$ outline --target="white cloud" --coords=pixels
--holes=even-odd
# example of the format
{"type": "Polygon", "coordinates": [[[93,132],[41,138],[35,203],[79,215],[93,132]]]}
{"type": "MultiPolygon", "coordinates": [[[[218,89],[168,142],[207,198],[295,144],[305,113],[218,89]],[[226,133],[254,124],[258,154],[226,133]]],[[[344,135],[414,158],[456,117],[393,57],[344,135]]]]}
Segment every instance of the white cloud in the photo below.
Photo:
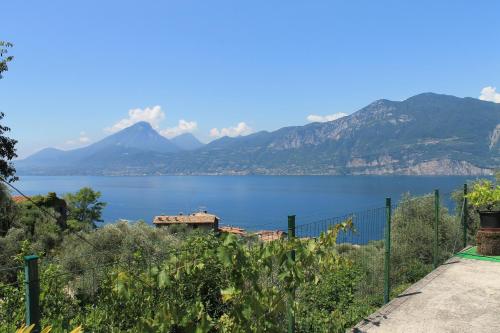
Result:
{"type": "Polygon", "coordinates": [[[138,122],[145,121],[151,124],[154,129],[158,130],[160,122],[165,118],[165,113],[161,109],[159,105],[151,107],[147,107],[143,109],[138,108],[129,110],[128,113],[128,117],[120,120],[112,126],[105,129],[105,131],[112,133],[119,131],[132,125],[138,122]]]}
{"type": "Polygon", "coordinates": [[[307,116],[307,120],[310,122],[326,122],[331,121],[347,116],[347,114],[345,113],[339,112],[334,114],[326,115],[325,116],[310,114],[312,115],[307,116]]]}
{"type": "Polygon", "coordinates": [[[197,122],[193,121],[187,121],[183,119],[181,119],[176,127],[168,128],[165,129],[160,131],[160,134],[168,138],[171,138],[179,135],[185,133],[191,133],[195,131],[198,127],[197,122]]]}
{"type": "Polygon", "coordinates": [[[79,136],[78,139],[69,140],[64,143],[68,146],[77,146],[84,145],[90,143],[91,139],[87,136],[86,132],[82,131],[79,136]]]}
{"type": "Polygon", "coordinates": [[[90,142],[90,138],[88,137],[84,131],[82,131],[81,133],[80,131],[80,136],[78,140],[79,142],[83,144],[86,143],[90,142]]]}
{"type": "Polygon", "coordinates": [[[122,119],[110,127],[105,128],[104,130],[109,133],[114,133],[131,126],[136,123],[143,121],[151,124],[152,128],[159,132],[163,136],[170,138],[177,136],[184,133],[192,133],[198,129],[198,123],[195,121],[188,121],[184,119],[180,119],[177,126],[160,129],[160,123],[165,119],[166,115],[159,105],[155,106],[151,107],[131,109],[128,112],[128,117],[122,119]]]}
{"type": "Polygon", "coordinates": [[[481,94],[479,97],[480,100],[489,101],[497,103],[500,103],[500,93],[497,93],[496,91],[496,87],[488,86],[486,87],[485,87],[481,90],[481,94]]]}
{"type": "Polygon", "coordinates": [[[253,132],[253,129],[250,127],[244,122],[239,122],[236,126],[232,127],[217,129],[219,128],[212,128],[209,133],[211,137],[215,137],[216,138],[226,136],[233,137],[245,135],[249,134],[253,132]]]}

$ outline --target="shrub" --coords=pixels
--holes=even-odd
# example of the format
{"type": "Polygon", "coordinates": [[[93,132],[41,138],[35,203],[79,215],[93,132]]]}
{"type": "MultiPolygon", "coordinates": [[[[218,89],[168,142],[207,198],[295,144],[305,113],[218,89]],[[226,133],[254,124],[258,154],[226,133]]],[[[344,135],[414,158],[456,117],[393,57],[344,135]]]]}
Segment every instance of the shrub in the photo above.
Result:
{"type": "MultiPolygon", "coordinates": [[[[394,212],[392,224],[392,252],[391,256],[392,274],[392,280],[396,283],[414,283],[430,270],[424,268],[429,267],[433,262],[433,256],[435,209],[433,196],[413,197],[405,195],[394,212]]],[[[443,262],[454,254],[461,244],[460,221],[450,215],[447,208],[441,204],[439,214],[438,242],[439,246],[438,262],[443,262]]]]}
{"type": "Polygon", "coordinates": [[[488,211],[500,210],[500,185],[496,185],[491,182],[487,180],[482,180],[473,184],[471,192],[467,196],[471,204],[479,211],[483,210],[488,211]]]}

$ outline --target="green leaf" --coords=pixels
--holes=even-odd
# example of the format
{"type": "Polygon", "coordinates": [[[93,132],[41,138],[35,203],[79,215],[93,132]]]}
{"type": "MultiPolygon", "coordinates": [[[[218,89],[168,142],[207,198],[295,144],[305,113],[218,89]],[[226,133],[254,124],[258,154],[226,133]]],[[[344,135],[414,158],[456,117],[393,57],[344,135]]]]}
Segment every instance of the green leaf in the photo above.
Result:
{"type": "Polygon", "coordinates": [[[234,286],[221,290],[221,293],[223,301],[226,302],[230,300],[236,295],[238,294],[238,293],[237,289],[234,286]]]}

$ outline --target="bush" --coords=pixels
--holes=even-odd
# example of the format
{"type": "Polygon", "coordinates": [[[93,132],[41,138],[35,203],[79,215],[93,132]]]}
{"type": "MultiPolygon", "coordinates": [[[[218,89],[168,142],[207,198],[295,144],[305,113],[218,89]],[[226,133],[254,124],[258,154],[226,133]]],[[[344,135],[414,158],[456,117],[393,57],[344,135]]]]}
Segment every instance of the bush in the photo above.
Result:
{"type": "MultiPolygon", "coordinates": [[[[406,194],[393,213],[392,230],[392,251],[391,255],[392,279],[396,283],[412,283],[423,277],[427,273],[433,262],[435,210],[434,197],[430,195],[421,197],[412,197],[406,194]]],[[[453,255],[458,249],[460,245],[460,221],[450,215],[447,208],[441,204],[439,214],[438,243],[438,262],[442,263],[453,255]]]]}

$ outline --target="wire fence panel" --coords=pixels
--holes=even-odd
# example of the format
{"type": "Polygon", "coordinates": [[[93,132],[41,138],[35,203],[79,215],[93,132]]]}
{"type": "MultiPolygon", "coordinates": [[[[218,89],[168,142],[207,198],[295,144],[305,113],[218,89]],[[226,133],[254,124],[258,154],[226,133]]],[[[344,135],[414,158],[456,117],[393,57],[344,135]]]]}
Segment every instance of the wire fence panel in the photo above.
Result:
{"type": "Polygon", "coordinates": [[[324,304],[322,308],[316,309],[317,313],[311,316],[312,309],[303,308],[299,301],[297,323],[298,331],[303,332],[343,331],[348,327],[342,326],[349,321],[346,317],[351,309],[358,308],[362,315],[367,315],[383,303],[384,277],[384,238],[386,222],[386,207],[377,208],[325,219],[297,226],[296,234],[299,239],[318,242],[322,234],[334,230],[338,231],[335,244],[331,251],[331,258],[338,258],[331,272],[317,272],[325,281],[306,283],[300,286],[298,292],[299,298],[307,299],[313,297],[318,304],[324,304]],[[351,301],[338,304],[338,299],[346,299],[351,301]]]}
{"type": "Polygon", "coordinates": [[[391,283],[394,287],[393,292],[393,297],[423,277],[435,268],[463,249],[463,198],[452,192],[446,193],[437,192],[426,195],[415,197],[406,194],[397,205],[393,206],[391,248],[391,283]]]}
{"type": "MultiPolygon", "coordinates": [[[[76,256],[63,260],[40,260],[40,269],[42,316],[42,326],[49,325],[69,329],[75,325],[83,324],[86,330],[93,332],[107,332],[112,328],[123,330],[138,329],[143,318],[163,320],[162,315],[172,315],[192,312],[198,304],[203,304],[203,310],[211,319],[218,319],[226,313],[233,312],[244,305],[224,300],[224,291],[232,287],[226,282],[231,280],[228,275],[239,262],[234,262],[225,269],[221,267],[217,257],[217,248],[211,249],[210,256],[196,248],[185,248],[161,251],[154,254],[144,253],[115,260],[116,252],[103,253],[86,262],[81,262],[85,255],[76,256]],[[119,311],[123,311],[124,319],[120,320],[119,311]]],[[[287,270],[283,258],[265,255],[266,250],[261,243],[248,244],[249,258],[255,255],[265,258],[265,262],[259,267],[254,267],[259,273],[260,277],[257,290],[250,284],[243,291],[245,300],[262,302],[270,306],[252,306],[254,321],[257,328],[264,331],[278,327],[282,330],[286,330],[287,289],[279,277],[287,270]],[[273,322],[273,327],[258,326],[273,322]]]]}
{"type": "Polygon", "coordinates": [[[467,231],[464,227],[464,214],[467,214],[465,204],[466,203],[463,196],[463,192],[459,191],[448,192],[441,195],[440,205],[441,209],[440,216],[445,216],[440,223],[438,244],[440,264],[452,257],[456,254],[464,249],[467,245],[467,231]]]}
{"type": "Polygon", "coordinates": [[[327,218],[300,225],[300,220],[296,230],[296,236],[300,238],[316,238],[334,226],[346,222],[351,221],[353,226],[351,230],[339,233],[337,240],[340,243],[345,243],[361,245],[367,244],[371,241],[380,240],[384,238],[385,216],[385,207],[381,207],[335,217],[327,218]]]}

